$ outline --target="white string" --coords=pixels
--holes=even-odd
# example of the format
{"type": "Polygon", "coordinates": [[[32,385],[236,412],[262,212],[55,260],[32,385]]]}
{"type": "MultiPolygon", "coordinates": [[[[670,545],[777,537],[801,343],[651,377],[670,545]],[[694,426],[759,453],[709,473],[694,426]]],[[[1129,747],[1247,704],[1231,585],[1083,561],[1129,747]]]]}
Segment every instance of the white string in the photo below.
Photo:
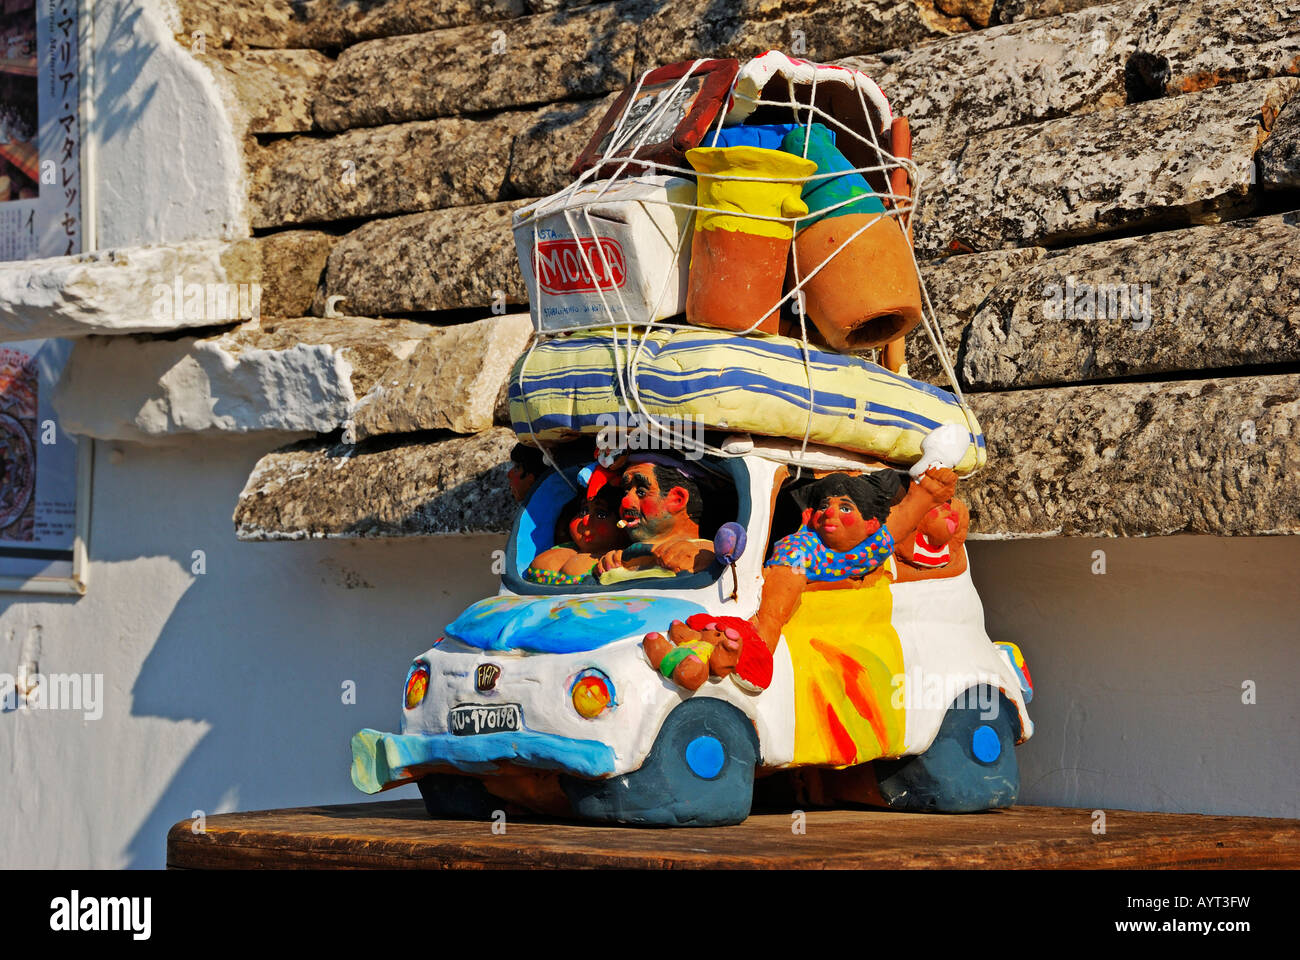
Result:
{"type": "MultiPolygon", "coordinates": [[[[801,444],[799,459],[804,460],[812,429],[815,403],[810,349],[808,343],[805,299],[802,295],[803,285],[807,278],[801,279],[799,273],[799,258],[796,251],[791,258],[794,271],[795,286],[791,292],[799,316],[801,349],[808,395],[808,405],[805,429],[801,444]]],[[[803,158],[807,159],[814,113],[810,109],[804,136],[803,158]]],[[[795,87],[792,79],[786,78],[790,105],[797,120],[798,116],[795,87]]],[[[811,106],[815,106],[816,84],[817,76],[815,72],[809,99],[811,106]]],[[[802,463],[796,467],[795,482],[802,478],[802,463]]],[[[837,247],[821,266],[828,262],[839,251],[837,247]]],[[[868,126],[875,126],[870,121],[871,114],[867,111],[868,126]]]]}
{"type": "MultiPolygon", "coordinates": [[[[640,394],[638,370],[646,344],[656,330],[700,330],[697,325],[654,319],[678,275],[675,270],[667,274],[646,322],[635,323],[592,217],[592,207],[623,182],[618,179],[634,162],[647,174],[692,177],[715,176],[638,156],[655,124],[704,61],[696,59],[672,87],[655,95],[659,102],[626,131],[629,109],[624,110],[613,130],[607,150],[597,163],[552,197],[538,203],[533,210],[533,294],[538,305],[537,332],[520,367],[518,381],[530,438],[554,468],[555,462],[535,433],[527,392],[523,390],[524,373],[538,344],[551,337],[579,331],[610,330],[620,405],[635,411],[651,436],[686,441],[705,452],[726,456],[725,450],[673,431],[648,411],[640,394]],[[541,330],[542,300],[538,222],[543,215],[563,214],[592,288],[600,300],[603,318],[586,323],[573,323],[558,331],[541,330]],[[608,284],[625,319],[627,362],[623,362],[619,315],[611,311],[604,284],[593,268],[589,247],[596,249],[608,284]],[[595,196],[577,198],[586,185],[616,164],[613,174],[601,179],[595,196]],[[581,233],[573,215],[580,211],[589,235],[581,233]],[[638,326],[641,332],[633,349],[638,326]]],[[[716,176],[717,180],[801,184],[855,174],[883,176],[885,187],[873,193],[887,204],[884,211],[868,220],[807,274],[801,276],[799,258],[793,256],[795,285],[749,327],[731,332],[741,336],[753,333],[787,302],[795,302],[800,325],[800,343],[808,392],[806,422],[798,459],[805,459],[815,416],[815,398],[806,311],[800,302],[803,288],[841,251],[886,216],[894,217],[904,232],[913,217],[923,184],[922,173],[911,158],[899,158],[883,149],[862,87],[854,83],[870,139],[816,105],[818,74],[814,73],[807,104],[799,100],[793,80],[787,76],[787,101],[748,96],[733,87],[728,100],[739,99],[756,107],[768,105],[790,109],[798,122],[801,111],[807,111],[802,154],[806,160],[815,118],[863,145],[878,162],[840,171],[819,172],[803,177],[772,177],[732,174],[716,176]],[[890,173],[903,168],[913,186],[911,196],[893,193],[890,173]]],[[[914,247],[907,244],[923,300],[922,325],[966,421],[972,445],[977,441],[974,417],[964,397],[922,276],[914,247]]],[[[763,215],[673,201],[666,198],[640,197],[637,202],[689,210],[672,251],[677,260],[696,217],[705,212],[788,225],[793,236],[800,218],[763,215]]],[[[851,197],[818,210],[819,217],[859,201],[861,197],[851,197]]],[[[716,146],[728,111],[720,110],[710,143],[716,146]]],[[[627,106],[635,102],[650,71],[640,74],[627,106]]]]}

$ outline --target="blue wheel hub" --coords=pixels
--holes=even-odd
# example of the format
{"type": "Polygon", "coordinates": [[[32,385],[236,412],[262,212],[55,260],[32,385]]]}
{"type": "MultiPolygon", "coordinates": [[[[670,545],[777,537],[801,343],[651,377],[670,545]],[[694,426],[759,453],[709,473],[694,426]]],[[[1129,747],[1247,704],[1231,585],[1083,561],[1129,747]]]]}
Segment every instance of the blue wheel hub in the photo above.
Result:
{"type": "Polygon", "coordinates": [[[714,737],[705,735],[697,737],[689,742],[685,751],[686,761],[692,772],[702,779],[709,780],[715,779],[721,771],[725,762],[725,751],[720,741],[714,737]]]}
{"type": "Polygon", "coordinates": [[[972,733],[972,749],[975,756],[979,761],[988,764],[995,762],[1001,754],[1002,746],[997,733],[993,728],[986,724],[978,727],[972,733]]]}

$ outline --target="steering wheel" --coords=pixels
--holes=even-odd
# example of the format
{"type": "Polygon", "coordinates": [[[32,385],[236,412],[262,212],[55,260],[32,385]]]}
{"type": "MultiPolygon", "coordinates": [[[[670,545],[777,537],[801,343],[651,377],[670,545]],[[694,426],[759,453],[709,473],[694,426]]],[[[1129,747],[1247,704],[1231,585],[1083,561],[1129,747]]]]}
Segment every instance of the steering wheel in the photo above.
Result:
{"type": "Polygon", "coordinates": [[[622,554],[624,559],[634,559],[653,556],[653,546],[646,542],[637,542],[623,549],[622,554]]]}

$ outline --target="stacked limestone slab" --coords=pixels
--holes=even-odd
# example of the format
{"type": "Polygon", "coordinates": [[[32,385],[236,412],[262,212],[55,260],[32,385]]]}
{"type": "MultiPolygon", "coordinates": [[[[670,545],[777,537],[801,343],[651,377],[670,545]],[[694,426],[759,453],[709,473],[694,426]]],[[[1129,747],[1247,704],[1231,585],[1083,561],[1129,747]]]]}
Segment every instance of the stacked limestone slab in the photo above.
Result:
{"type": "MultiPolygon", "coordinates": [[[[236,530],[243,539],[424,535],[506,529],[511,512],[503,487],[508,437],[500,404],[505,371],[526,345],[525,296],[508,227],[512,210],[569,182],[568,167],[618,90],[641,70],[692,56],[752,56],[770,48],[866,70],[912,123],[924,179],[915,241],[938,322],[989,441],[990,467],[963,485],[978,536],[1300,533],[1300,508],[1293,487],[1300,308],[1300,58],[1300,8],[1288,0],[1120,0],[832,0],[634,0],[612,3],[536,0],[242,1],[180,0],[176,39],[213,73],[244,157],[247,221],[253,236],[102,255],[85,262],[0,267],[0,288],[28,298],[0,316],[5,336],[86,336],[75,352],[65,414],[91,435],[156,441],[192,432],[316,435],[262,459],[235,509],[236,530]],[[158,340],[166,322],[124,306],[112,261],[179,264],[200,283],[262,278],[261,315],[158,340]],[[113,402],[91,411],[96,372],[113,367],[113,402]],[[267,256],[275,243],[299,256],[267,256]]],[[[908,343],[912,375],[948,386],[921,332],[908,343]]]]}

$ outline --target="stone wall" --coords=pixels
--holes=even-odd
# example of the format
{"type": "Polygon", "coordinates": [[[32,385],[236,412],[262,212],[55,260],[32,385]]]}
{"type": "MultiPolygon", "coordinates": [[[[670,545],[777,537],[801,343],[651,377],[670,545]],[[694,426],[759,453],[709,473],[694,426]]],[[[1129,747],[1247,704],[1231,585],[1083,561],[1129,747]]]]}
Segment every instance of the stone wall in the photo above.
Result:
{"type": "MultiPolygon", "coordinates": [[[[519,0],[227,2],[180,0],[176,38],[225,85],[241,133],[251,229],[261,245],[283,236],[309,237],[314,286],[305,299],[300,276],[259,320],[283,331],[275,348],[319,360],[304,367],[302,389],[349,402],[302,404],[298,420],[247,407],[247,422],[149,420],[150,434],[318,423],[316,446],[273,454],[258,466],[235,512],[241,538],[423,534],[447,531],[476,485],[499,483],[490,411],[499,411],[499,370],[525,346],[515,316],[527,302],[508,229],[510,211],[569,182],[568,168],[616,93],[642,70],[692,56],[750,56],[772,47],[863,69],[879,81],[898,113],[910,117],[923,178],[915,244],[939,323],[989,438],[990,467],[965,485],[979,536],[1300,533],[1300,511],[1284,480],[1293,463],[1300,277],[1286,252],[1300,249],[1300,8],[1287,0],[1125,0],[1107,4],[1060,0],[629,0],[613,3],[519,0]],[[361,334],[366,324],[410,320],[436,331],[412,356],[373,352],[398,369],[362,389],[338,372],[344,334],[393,347],[394,327],[361,334]],[[384,501],[354,510],[305,479],[326,459],[352,456],[346,441],[382,442],[384,453],[348,463],[348,485],[384,501]],[[358,471],[462,454],[482,470],[419,469],[419,495],[358,471]],[[443,358],[493,356],[494,362],[473,376],[443,358]],[[1166,486],[1165,504],[1143,506],[1144,496],[1166,486]]],[[[229,357],[255,380],[283,367],[262,353],[231,349],[227,330],[170,339],[166,353],[229,357]]],[[[139,333],[149,324],[73,323],[69,307],[24,335],[139,333]]],[[[912,374],[947,386],[923,334],[908,339],[912,374]]],[[[78,420],[109,437],[145,428],[132,409],[78,420]]],[[[136,395],[157,396],[161,380],[143,375],[136,395]]],[[[109,348],[91,339],[76,349],[90,359],[109,348]]],[[[78,267],[84,286],[107,268],[78,267]]]]}

